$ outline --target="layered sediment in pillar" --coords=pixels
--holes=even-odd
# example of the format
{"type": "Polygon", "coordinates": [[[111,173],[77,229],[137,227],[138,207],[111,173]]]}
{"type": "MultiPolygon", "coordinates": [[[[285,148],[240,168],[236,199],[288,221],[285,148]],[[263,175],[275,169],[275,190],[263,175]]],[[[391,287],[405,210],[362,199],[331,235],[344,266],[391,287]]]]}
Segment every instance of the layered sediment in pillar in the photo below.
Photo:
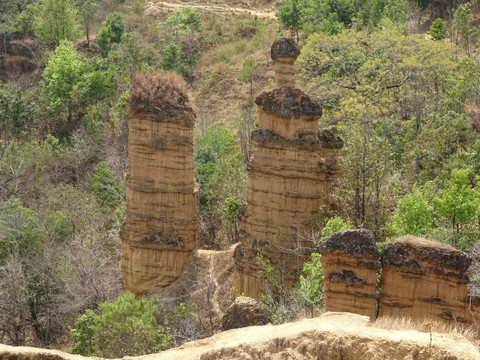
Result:
{"type": "MultiPolygon", "coordinates": [[[[338,150],[344,145],[334,127],[318,130],[318,120],[322,113],[321,107],[300,90],[289,86],[282,86],[272,91],[263,93],[255,99],[259,109],[259,126],[252,134],[254,157],[248,170],[247,208],[242,212],[240,222],[240,236],[241,242],[234,254],[236,266],[235,285],[238,292],[249,296],[258,298],[263,289],[263,281],[258,274],[259,269],[258,262],[259,256],[269,261],[279,272],[281,280],[287,284],[297,280],[303,263],[311,253],[312,244],[301,236],[307,220],[319,215],[320,206],[332,207],[332,200],[330,194],[339,174],[337,163],[338,150]]],[[[272,57],[276,65],[279,58],[288,58],[288,54],[293,54],[288,61],[283,61],[282,72],[276,79],[287,78],[286,83],[291,84],[290,74],[295,72],[292,66],[299,51],[293,48],[293,42],[286,39],[278,39],[272,47],[272,57]],[[287,62],[291,68],[284,68],[287,62]]]]}
{"type": "Polygon", "coordinates": [[[472,260],[470,256],[463,252],[446,245],[410,236],[398,239],[391,243],[386,245],[381,255],[382,266],[381,287],[379,310],[379,316],[408,316],[418,320],[428,318],[450,320],[457,322],[472,321],[472,312],[468,309],[467,290],[468,279],[467,272],[472,260]]]}
{"type": "Polygon", "coordinates": [[[128,151],[128,173],[127,177],[126,220],[122,227],[122,273],[126,289],[136,294],[142,294],[169,285],[180,275],[193,249],[197,248],[198,230],[197,201],[194,191],[193,158],[193,129],[195,114],[189,102],[183,80],[172,74],[152,76],[137,76],[129,96],[131,107],[128,117],[129,138],[128,151]]]}
{"type": "Polygon", "coordinates": [[[324,276],[324,289],[325,311],[348,312],[369,316],[373,320],[376,316],[377,295],[376,290],[377,282],[377,270],[381,267],[379,250],[377,250],[375,238],[371,231],[364,229],[357,229],[353,230],[346,230],[335,233],[323,240],[319,246],[318,252],[322,254],[321,260],[324,276]]]}

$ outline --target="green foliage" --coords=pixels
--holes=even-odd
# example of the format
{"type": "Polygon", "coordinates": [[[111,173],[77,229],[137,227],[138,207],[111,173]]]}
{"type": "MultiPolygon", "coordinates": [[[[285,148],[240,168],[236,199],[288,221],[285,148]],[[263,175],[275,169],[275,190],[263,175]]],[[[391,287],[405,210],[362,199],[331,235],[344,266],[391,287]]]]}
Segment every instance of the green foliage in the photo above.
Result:
{"type": "Polygon", "coordinates": [[[349,28],[355,23],[357,28],[367,28],[372,29],[388,23],[392,25],[401,25],[405,22],[408,9],[408,4],[407,0],[395,1],[397,0],[369,0],[365,1],[343,0],[286,0],[281,5],[276,15],[279,21],[281,28],[290,30],[293,37],[298,37],[299,29],[302,29],[305,36],[321,32],[327,34],[339,34],[344,28],[349,28]]]}
{"type": "Polygon", "coordinates": [[[78,9],[78,14],[82,24],[87,39],[87,43],[90,44],[90,34],[91,28],[96,19],[98,9],[98,5],[97,0],[76,0],[76,4],[78,9]]]}
{"type": "Polygon", "coordinates": [[[336,216],[336,217],[329,219],[323,228],[321,232],[322,239],[336,232],[343,230],[351,229],[353,226],[348,219],[345,221],[340,217],[336,216]]]}
{"type": "Polygon", "coordinates": [[[168,345],[169,339],[165,332],[165,328],[157,323],[156,317],[160,312],[154,302],[144,297],[136,299],[133,294],[127,292],[114,302],[103,302],[99,307],[100,312],[98,315],[89,310],[77,318],[76,328],[70,330],[73,342],[72,352],[86,356],[98,356],[110,358],[118,358],[129,355],[134,356],[157,352],[163,349],[168,345]]]}
{"type": "Polygon", "coordinates": [[[444,119],[445,91],[451,82],[447,79],[455,74],[454,47],[444,42],[427,41],[422,37],[402,34],[392,29],[386,29],[380,32],[346,31],[334,36],[315,34],[310,37],[297,61],[300,77],[306,83],[306,92],[322,103],[324,112],[322,119],[323,124],[336,124],[345,142],[343,154],[339,161],[342,171],[342,181],[336,192],[340,202],[341,215],[352,220],[356,226],[368,227],[381,237],[384,227],[395,205],[396,195],[400,181],[392,177],[410,166],[413,157],[417,159],[418,167],[412,171],[425,172],[438,166],[438,154],[450,154],[457,149],[458,134],[464,121],[459,118],[454,122],[444,119]],[[447,135],[457,121],[459,131],[447,135]]]}
{"type": "Polygon", "coordinates": [[[14,29],[19,30],[31,36],[35,36],[34,26],[35,22],[35,18],[40,10],[41,8],[40,3],[32,3],[27,6],[23,11],[18,14],[13,23],[12,26],[14,29]]]}
{"type": "Polygon", "coordinates": [[[95,353],[95,346],[94,339],[96,332],[96,322],[98,317],[92,310],[88,309],[83,314],[77,317],[75,325],[76,325],[75,329],[70,329],[70,333],[72,340],[73,344],[71,352],[74,354],[81,354],[87,356],[95,353]]]}
{"type": "Polygon", "coordinates": [[[471,53],[469,45],[471,35],[472,35],[476,32],[476,28],[470,28],[469,23],[471,16],[471,5],[468,1],[467,3],[459,5],[457,9],[455,10],[453,18],[453,24],[452,28],[456,31],[457,39],[456,38],[457,44],[460,36],[462,46],[467,50],[467,54],[471,53]]]}
{"type": "Polygon", "coordinates": [[[459,224],[472,222],[476,217],[480,208],[480,192],[477,186],[472,186],[469,177],[472,173],[466,169],[453,169],[449,180],[446,184],[445,188],[440,192],[440,196],[435,198],[434,201],[440,215],[444,217],[450,224],[453,230],[461,231],[460,230],[459,224]]]}
{"type": "Polygon", "coordinates": [[[202,29],[202,13],[198,9],[187,6],[180,9],[176,10],[167,18],[166,23],[170,25],[177,31],[181,34],[185,34],[189,32],[200,32],[202,29]]]}
{"type": "Polygon", "coordinates": [[[236,196],[232,196],[224,199],[224,203],[219,205],[219,211],[222,216],[227,228],[227,236],[232,244],[239,240],[238,231],[238,212],[242,204],[240,200],[236,196]]]}
{"type": "Polygon", "coordinates": [[[9,136],[12,135],[18,140],[31,129],[37,110],[36,105],[32,98],[31,94],[18,87],[13,84],[8,84],[0,88],[0,127],[4,135],[4,142],[7,146],[9,143],[9,136]]]}
{"type": "Polygon", "coordinates": [[[185,78],[191,75],[191,69],[188,64],[188,59],[180,46],[174,43],[169,43],[163,48],[162,53],[162,57],[160,61],[160,68],[165,71],[173,70],[185,78]]]}
{"type": "Polygon", "coordinates": [[[465,103],[474,103],[480,94],[480,83],[479,79],[480,73],[480,68],[476,61],[470,57],[464,56],[457,64],[454,72],[447,77],[447,84],[444,94],[445,107],[449,110],[459,113],[463,112],[465,103]]]}
{"type": "Polygon", "coordinates": [[[43,74],[44,81],[43,86],[43,91],[49,106],[49,110],[55,113],[62,112],[65,117],[75,112],[85,113],[88,106],[95,103],[109,95],[114,91],[114,87],[112,74],[105,70],[102,62],[95,59],[86,59],[76,51],[72,43],[67,41],[62,41],[50,58],[43,74]]]}
{"type": "Polygon", "coordinates": [[[394,237],[408,235],[425,236],[431,232],[435,223],[435,211],[433,203],[434,193],[433,184],[429,183],[422,187],[414,187],[411,193],[407,194],[398,201],[396,209],[391,218],[391,222],[389,226],[394,237]]]}
{"type": "Polygon", "coordinates": [[[317,253],[311,253],[311,262],[305,262],[303,265],[303,272],[305,276],[301,275],[299,279],[300,286],[299,287],[299,291],[307,307],[311,309],[311,316],[313,317],[314,309],[320,310],[324,307],[323,290],[323,270],[321,260],[321,255],[317,253]]]}
{"type": "Polygon", "coordinates": [[[124,202],[125,182],[121,177],[114,173],[108,165],[104,161],[98,163],[89,178],[89,186],[95,197],[100,205],[109,208],[115,208],[124,202]]]}
{"type": "Polygon", "coordinates": [[[291,37],[295,39],[298,43],[299,37],[299,31],[301,27],[301,13],[302,5],[300,0],[285,0],[280,6],[276,15],[278,19],[281,29],[287,29],[291,32],[291,37]]]}
{"type": "Polygon", "coordinates": [[[39,40],[46,44],[53,43],[58,46],[62,40],[67,40],[72,41],[76,39],[79,34],[79,26],[76,19],[77,13],[69,0],[43,0],[36,18],[34,22],[34,30],[36,35],[39,40]]]}
{"type": "Polygon", "coordinates": [[[113,12],[107,15],[107,19],[103,22],[96,39],[103,57],[106,57],[114,44],[120,43],[122,36],[125,31],[125,22],[124,18],[122,14],[118,12],[113,12]]]}
{"type": "Polygon", "coordinates": [[[144,46],[139,42],[138,35],[136,32],[128,32],[123,34],[121,40],[120,44],[114,48],[114,57],[120,59],[117,61],[121,64],[125,64],[128,68],[130,77],[130,83],[133,83],[134,76],[139,67],[142,68],[142,65],[148,65],[148,60],[144,50],[144,46]]]}
{"type": "Polygon", "coordinates": [[[447,26],[446,21],[445,21],[440,18],[436,18],[432,23],[427,33],[432,36],[433,40],[444,40],[446,37],[447,33],[446,24],[447,26]]]}
{"type": "Polygon", "coordinates": [[[8,200],[0,203],[0,265],[2,265],[10,254],[27,249],[36,247],[42,240],[42,232],[39,221],[35,213],[31,210],[22,206],[22,202],[17,198],[12,197],[8,200]]]}
{"type": "Polygon", "coordinates": [[[242,66],[242,67],[238,73],[236,74],[236,78],[239,80],[250,84],[250,97],[253,97],[254,87],[253,89],[254,80],[258,77],[259,67],[255,60],[252,58],[248,58],[243,61],[242,66]]]}
{"type": "Polygon", "coordinates": [[[195,177],[199,184],[201,193],[200,202],[201,206],[210,206],[213,201],[217,198],[226,198],[234,195],[238,198],[242,198],[245,186],[245,175],[235,178],[237,174],[237,170],[241,170],[243,166],[239,158],[239,154],[236,148],[236,142],[230,130],[224,126],[217,126],[205,132],[200,139],[200,145],[196,147],[194,151],[195,177]],[[232,176],[232,178],[226,176],[229,172],[232,176]]]}
{"type": "Polygon", "coordinates": [[[302,28],[306,36],[318,32],[324,32],[330,34],[338,33],[344,27],[350,26],[355,12],[354,2],[351,0],[324,0],[320,1],[312,0],[305,0],[302,10],[302,28]]]}

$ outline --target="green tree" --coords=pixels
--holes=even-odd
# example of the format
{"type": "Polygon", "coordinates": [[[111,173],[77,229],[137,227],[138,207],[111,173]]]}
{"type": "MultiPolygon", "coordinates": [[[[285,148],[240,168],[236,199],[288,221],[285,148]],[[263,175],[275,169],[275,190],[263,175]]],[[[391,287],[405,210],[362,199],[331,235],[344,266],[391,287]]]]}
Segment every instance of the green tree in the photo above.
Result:
{"type": "Polygon", "coordinates": [[[423,187],[414,187],[411,193],[408,193],[399,200],[395,211],[391,218],[391,222],[389,227],[395,237],[406,235],[424,236],[430,233],[434,227],[435,211],[433,204],[434,193],[432,188],[432,184],[428,184],[423,187]]]}
{"type": "Polygon", "coordinates": [[[35,19],[34,24],[35,33],[39,40],[46,44],[53,43],[58,46],[62,40],[68,40],[72,41],[76,39],[79,34],[79,26],[76,19],[77,14],[76,13],[75,8],[70,2],[70,0],[43,0],[40,7],[38,15],[35,19]]]}
{"type": "Polygon", "coordinates": [[[198,9],[187,6],[180,9],[176,10],[167,18],[166,23],[181,34],[186,34],[193,31],[200,32],[202,28],[202,13],[198,9]]]}
{"type": "Polygon", "coordinates": [[[64,40],[51,55],[43,74],[44,79],[43,86],[43,93],[47,101],[49,110],[55,113],[62,113],[66,121],[75,113],[85,114],[88,106],[96,103],[110,94],[114,91],[112,74],[101,68],[105,68],[103,62],[93,59],[86,59],[76,51],[72,43],[64,40]]]}
{"type": "Polygon", "coordinates": [[[13,135],[18,141],[22,134],[26,134],[32,126],[36,112],[36,104],[31,97],[31,94],[12,84],[8,84],[0,88],[0,127],[3,133],[4,144],[8,145],[10,141],[10,136],[13,135]]]}
{"type": "Polygon", "coordinates": [[[90,46],[90,33],[92,25],[96,19],[98,8],[97,0],[76,0],[78,10],[78,14],[80,18],[86,35],[87,41],[88,46],[90,46]]]}
{"type": "Polygon", "coordinates": [[[248,58],[243,61],[241,70],[236,74],[236,78],[239,80],[250,84],[250,97],[253,98],[254,89],[253,86],[254,82],[258,75],[259,69],[259,67],[256,62],[253,58],[248,58]]]}
{"type": "Polygon", "coordinates": [[[317,32],[321,32],[329,34],[335,34],[340,32],[344,27],[348,27],[351,25],[355,12],[355,3],[351,0],[307,0],[303,2],[303,6],[301,11],[302,17],[302,28],[306,36],[317,32]]]}
{"type": "Polygon", "coordinates": [[[231,196],[224,199],[224,203],[220,205],[219,210],[223,217],[227,230],[227,235],[230,243],[234,243],[239,241],[238,222],[238,212],[242,204],[239,199],[235,196],[231,196]]]}
{"type": "Polygon", "coordinates": [[[125,194],[125,183],[123,179],[112,171],[112,169],[103,161],[97,164],[97,165],[89,177],[89,186],[99,204],[107,208],[114,208],[120,205],[123,201],[125,194]]]}
{"type": "Polygon", "coordinates": [[[476,33],[476,29],[469,26],[469,22],[471,19],[471,5],[468,1],[467,3],[459,5],[455,11],[453,17],[453,28],[456,32],[456,43],[459,44],[459,36],[462,45],[467,52],[467,55],[470,55],[470,39],[472,35],[476,33]]]}
{"type": "Polygon", "coordinates": [[[0,203],[0,265],[4,264],[7,258],[10,254],[37,246],[42,240],[42,236],[39,221],[35,213],[31,210],[23,206],[20,200],[12,197],[7,201],[0,203]]]}
{"type": "Polygon", "coordinates": [[[71,330],[71,335],[73,342],[72,352],[86,356],[98,356],[110,358],[118,358],[129,355],[134,356],[157,352],[165,348],[171,340],[165,333],[165,328],[157,322],[156,317],[159,313],[159,309],[152,300],[145,297],[136,298],[132,293],[127,292],[114,302],[104,302],[99,305],[100,312],[97,316],[93,311],[88,310],[77,318],[76,328],[71,330]]]}
{"type": "Polygon", "coordinates": [[[180,46],[174,43],[169,43],[163,48],[162,52],[162,56],[160,62],[160,68],[165,71],[173,70],[185,78],[191,75],[191,69],[189,66],[187,57],[180,46]]]}
{"type": "Polygon", "coordinates": [[[199,206],[202,230],[201,235],[203,240],[210,242],[220,242],[216,233],[224,228],[228,241],[235,239],[238,231],[236,217],[241,203],[245,202],[246,192],[246,167],[242,160],[242,156],[236,147],[236,141],[231,131],[225,126],[215,126],[204,133],[194,151],[194,169],[195,177],[199,185],[199,206]]]}
{"type": "Polygon", "coordinates": [[[278,19],[281,29],[285,29],[289,30],[293,39],[298,43],[299,39],[299,33],[301,26],[301,19],[302,21],[301,10],[302,8],[300,0],[285,0],[280,6],[276,15],[278,19]]]}
{"type": "Polygon", "coordinates": [[[35,36],[34,23],[35,25],[35,19],[41,8],[41,3],[34,3],[30,4],[21,12],[17,15],[12,25],[14,29],[19,30],[31,36],[35,36]]]}
{"type": "MultiPolygon", "coordinates": [[[[139,42],[137,32],[127,32],[122,35],[121,41],[115,49],[115,54],[114,56],[118,58],[120,62],[126,63],[128,67],[130,78],[130,82],[133,83],[134,77],[136,73],[138,68],[144,62],[141,60],[146,60],[143,48],[143,45],[139,42]]],[[[148,61],[144,61],[145,63],[148,61]]]]}
{"type": "Polygon", "coordinates": [[[461,232],[460,225],[474,221],[480,208],[480,192],[478,187],[470,185],[470,180],[471,172],[466,169],[453,169],[449,180],[442,191],[440,192],[440,196],[435,198],[434,201],[440,215],[444,217],[450,224],[453,231],[461,232]]]}
{"type": "Polygon", "coordinates": [[[447,22],[440,18],[436,18],[432,23],[427,33],[432,36],[433,40],[437,40],[436,41],[445,39],[447,34],[446,23],[447,22]]]}
{"type": "Polygon", "coordinates": [[[315,309],[321,310],[324,306],[323,291],[323,270],[321,260],[321,255],[317,253],[311,253],[311,262],[305,262],[303,265],[303,272],[305,276],[301,275],[299,279],[299,291],[306,306],[310,309],[311,317],[313,317],[315,309]]]}
{"type": "Polygon", "coordinates": [[[336,232],[343,230],[351,229],[353,226],[350,222],[349,220],[345,221],[341,218],[337,216],[328,220],[324,227],[322,229],[321,234],[322,238],[324,238],[336,232]]]}
{"type": "Polygon", "coordinates": [[[107,19],[103,22],[96,39],[103,57],[106,57],[111,49],[113,44],[119,44],[125,31],[125,22],[124,18],[122,14],[118,12],[113,12],[107,15],[107,19]]]}

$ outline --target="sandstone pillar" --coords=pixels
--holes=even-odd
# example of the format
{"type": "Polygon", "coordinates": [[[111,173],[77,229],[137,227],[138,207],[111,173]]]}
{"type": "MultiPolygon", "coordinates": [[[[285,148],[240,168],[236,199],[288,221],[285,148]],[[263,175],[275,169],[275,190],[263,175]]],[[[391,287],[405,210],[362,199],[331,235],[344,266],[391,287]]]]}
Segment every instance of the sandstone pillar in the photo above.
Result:
{"type": "MultiPolygon", "coordinates": [[[[296,281],[304,260],[309,256],[312,244],[305,244],[298,235],[305,227],[305,221],[319,214],[319,207],[333,205],[329,195],[338,176],[337,157],[339,149],[343,146],[343,141],[337,136],[335,128],[318,130],[318,120],[322,114],[320,105],[313,101],[300,90],[289,86],[282,86],[272,91],[263,93],[255,99],[259,109],[259,126],[252,134],[254,156],[248,171],[248,183],[247,206],[240,219],[240,236],[241,242],[234,254],[236,266],[235,285],[238,292],[253,297],[258,297],[264,283],[258,276],[257,258],[259,254],[268,259],[279,270],[282,281],[289,282],[296,281]]],[[[272,57],[276,64],[278,59],[282,59],[275,77],[278,84],[294,84],[294,71],[293,64],[299,52],[290,39],[278,39],[272,47],[272,57]]]]}
{"type": "Polygon", "coordinates": [[[376,317],[377,296],[376,292],[377,278],[377,270],[381,267],[379,250],[377,250],[375,238],[371,231],[364,229],[357,229],[353,230],[346,230],[335,233],[323,240],[318,249],[322,256],[321,260],[324,274],[324,289],[325,311],[348,312],[369,316],[373,321],[376,317]]]}
{"type": "Polygon", "coordinates": [[[467,297],[468,293],[467,287],[468,279],[466,272],[472,261],[470,256],[463,252],[446,245],[419,238],[408,236],[396,240],[386,245],[381,255],[382,268],[379,316],[409,316],[413,318],[422,320],[428,318],[450,320],[457,322],[471,321],[471,313],[468,309],[467,297]]]}
{"type": "Polygon", "coordinates": [[[142,294],[170,284],[179,276],[192,250],[197,248],[198,226],[196,197],[194,191],[193,158],[193,128],[195,115],[187,97],[186,86],[182,79],[173,74],[161,74],[153,76],[137,75],[129,95],[131,109],[128,115],[129,139],[128,150],[127,201],[127,215],[121,231],[122,245],[122,273],[126,289],[136,294],[142,294]]]}

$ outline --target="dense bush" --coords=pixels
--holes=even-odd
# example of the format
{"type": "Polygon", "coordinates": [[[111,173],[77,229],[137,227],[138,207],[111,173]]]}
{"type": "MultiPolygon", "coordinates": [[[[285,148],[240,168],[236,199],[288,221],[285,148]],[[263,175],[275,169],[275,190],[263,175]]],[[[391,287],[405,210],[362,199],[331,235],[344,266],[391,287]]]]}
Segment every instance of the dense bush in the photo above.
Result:
{"type": "Polygon", "coordinates": [[[165,348],[171,339],[166,335],[164,326],[157,323],[156,317],[159,313],[159,309],[154,302],[144,297],[136,299],[132,293],[127,292],[113,302],[105,302],[99,305],[99,315],[89,309],[77,318],[76,327],[70,331],[73,342],[72,353],[87,356],[97,356],[109,358],[118,358],[129,355],[134,356],[157,352],[165,348]]]}

